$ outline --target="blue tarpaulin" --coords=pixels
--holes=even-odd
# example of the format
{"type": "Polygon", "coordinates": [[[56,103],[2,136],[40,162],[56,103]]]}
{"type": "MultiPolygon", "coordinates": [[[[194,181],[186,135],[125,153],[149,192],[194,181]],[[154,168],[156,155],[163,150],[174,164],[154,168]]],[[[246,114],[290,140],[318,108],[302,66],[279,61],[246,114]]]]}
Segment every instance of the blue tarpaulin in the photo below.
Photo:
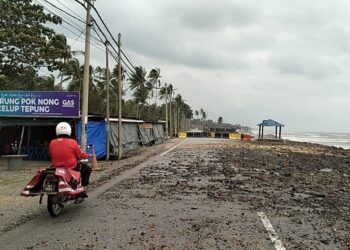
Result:
{"type": "MultiPolygon", "coordinates": [[[[95,151],[97,159],[104,158],[106,155],[106,127],[105,122],[101,121],[89,121],[87,125],[87,145],[93,144],[94,146],[95,151]]],[[[77,139],[79,144],[80,144],[81,136],[81,122],[77,122],[77,139]]]]}

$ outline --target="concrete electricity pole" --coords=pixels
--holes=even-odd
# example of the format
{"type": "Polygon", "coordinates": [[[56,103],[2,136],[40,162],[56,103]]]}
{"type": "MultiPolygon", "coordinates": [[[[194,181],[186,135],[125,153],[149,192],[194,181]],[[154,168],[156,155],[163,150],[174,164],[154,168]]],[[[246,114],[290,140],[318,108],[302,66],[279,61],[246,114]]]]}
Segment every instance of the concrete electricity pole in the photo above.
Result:
{"type": "Polygon", "coordinates": [[[176,104],[175,98],[173,98],[174,102],[174,108],[173,113],[174,123],[173,121],[174,125],[174,132],[176,138],[177,130],[177,123],[178,125],[177,118],[177,102],[176,104]]]}
{"type": "Polygon", "coordinates": [[[168,94],[170,94],[170,102],[169,109],[170,107],[169,118],[169,126],[170,124],[169,128],[170,126],[169,131],[170,129],[169,133],[170,131],[169,135],[170,133],[170,138],[172,138],[173,127],[172,116],[172,91],[168,94]]]}
{"type": "Polygon", "coordinates": [[[110,102],[109,83],[109,71],[108,52],[108,41],[105,42],[106,50],[106,141],[107,145],[106,150],[106,158],[107,162],[109,160],[110,152],[110,102]]]}
{"type": "Polygon", "coordinates": [[[92,25],[90,11],[91,13],[91,2],[90,0],[86,0],[87,4],[86,26],[85,43],[85,53],[84,66],[83,89],[82,103],[81,126],[81,147],[83,151],[86,151],[87,145],[87,134],[88,111],[88,107],[89,85],[89,79],[90,57],[90,47],[91,27],[92,25]]]}
{"type": "Polygon", "coordinates": [[[166,139],[167,139],[169,134],[168,121],[168,94],[167,83],[165,83],[165,101],[166,117],[166,139]]]}
{"type": "Polygon", "coordinates": [[[121,35],[119,32],[118,37],[118,84],[119,82],[118,91],[118,99],[119,103],[118,116],[118,159],[120,160],[122,157],[122,85],[121,66],[121,35]]]}

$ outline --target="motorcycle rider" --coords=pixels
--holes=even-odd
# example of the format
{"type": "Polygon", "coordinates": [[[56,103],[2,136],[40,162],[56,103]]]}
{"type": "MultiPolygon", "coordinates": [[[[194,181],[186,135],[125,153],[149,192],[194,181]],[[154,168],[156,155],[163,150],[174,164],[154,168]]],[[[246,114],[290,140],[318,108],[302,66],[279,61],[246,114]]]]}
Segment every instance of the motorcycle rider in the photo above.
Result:
{"type": "MultiPolygon", "coordinates": [[[[71,138],[71,126],[66,122],[59,122],[56,127],[56,132],[57,138],[51,141],[49,147],[49,152],[51,157],[51,161],[52,167],[62,167],[73,170],[81,172],[81,182],[84,187],[88,185],[91,172],[91,168],[88,165],[81,163],[78,164],[78,160],[85,159],[92,157],[93,155],[82,152],[79,147],[77,141],[71,138]]],[[[87,195],[85,192],[80,196],[87,197],[87,195]]]]}

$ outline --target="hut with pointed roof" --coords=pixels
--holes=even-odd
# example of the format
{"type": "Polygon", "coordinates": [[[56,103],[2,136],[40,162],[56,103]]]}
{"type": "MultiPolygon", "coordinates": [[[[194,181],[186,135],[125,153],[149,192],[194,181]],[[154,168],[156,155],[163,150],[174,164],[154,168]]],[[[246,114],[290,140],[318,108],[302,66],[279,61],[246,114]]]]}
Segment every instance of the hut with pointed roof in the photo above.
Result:
{"type": "Polygon", "coordinates": [[[281,139],[281,128],[285,126],[284,125],[278,122],[271,119],[267,119],[269,120],[263,120],[261,123],[257,124],[259,127],[259,132],[258,139],[262,140],[263,138],[264,140],[264,127],[275,127],[275,139],[281,139]],[[279,127],[279,131],[278,133],[278,129],[279,127]]]}

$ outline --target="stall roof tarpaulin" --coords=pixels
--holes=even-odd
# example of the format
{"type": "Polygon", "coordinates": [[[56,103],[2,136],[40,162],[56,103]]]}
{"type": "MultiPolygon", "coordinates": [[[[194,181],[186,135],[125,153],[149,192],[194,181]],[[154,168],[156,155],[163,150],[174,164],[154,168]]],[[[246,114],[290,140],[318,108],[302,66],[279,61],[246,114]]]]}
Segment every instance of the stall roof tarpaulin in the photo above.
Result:
{"type": "Polygon", "coordinates": [[[165,136],[164,129],[162,124],[154,124],[153,127],[153,132],[155,140],[155,144],[163,143],[165,140],[165,136]]]}
{"type": "MultiPolygon", "coordinates": [[[[104,122],[98,121],[89,121],[87,124],[87,143],[88,145],[93,144],[95,150],[96,156],[98,159],[103,158],[106,156],[106,126],[104,122]]],[[[81,135],[81,122],[79,121],[77,125],[77,137],[78,143],[80,143],[81,135]]]]}
{"type": "Polygon", "coordinates": [[[142,123],[144,124],[139,124],[139,130],[142,144],[145,145],[152,143],[155,140],[153,130],[153,124],[151,123],[142,123]]]}
{"type": "Polygon", "coordinates": [[[69,118],[33,118],[29,117],[25,118],[9,117],[0,117],[0,127],[11,126],[55,126],[60,122],[64,121],[69,122],[75,121],[75,119],[69,118]]]}
{"type": "MultiPolygon", "coordinates": [[[[122,147],[124,151],[135,149],[139,147],[139,135],[138,124],[136,123],[122,123],[122,147]]],[[[116,122],[111,122],[110,126],[111,140],[111,144],[113,148],[113,152],[114,154],[118,154],[118,123],[116,122]]]]}

